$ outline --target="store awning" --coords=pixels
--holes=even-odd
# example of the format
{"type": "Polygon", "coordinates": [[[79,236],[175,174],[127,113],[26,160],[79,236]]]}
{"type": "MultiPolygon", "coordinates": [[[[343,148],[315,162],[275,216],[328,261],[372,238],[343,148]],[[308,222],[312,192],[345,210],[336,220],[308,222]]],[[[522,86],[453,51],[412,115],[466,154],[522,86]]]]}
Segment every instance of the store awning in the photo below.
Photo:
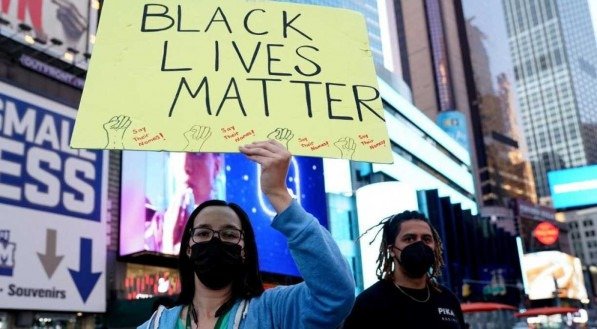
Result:
{"type": "Polygon", "coordinates": [[[515,314],[516,317],[532,317],[542,315],[547,315],[564,314],[577,312],[579,309],[574,307],[562,306],[556,306],[552,307],[548,307],[534,308],[528,309],[524,312],[520,312],[515,314]]]}
{"type": "Polygon", "coordinates": [[[474,302],[472,303],[465,303],[461,304],[461,308],[463,313],[482,312],[489,312],[499,310],[508,310],[517,311],[518,309],[513,306],[506,304],[497,303],[483,302],[474,302]]]}

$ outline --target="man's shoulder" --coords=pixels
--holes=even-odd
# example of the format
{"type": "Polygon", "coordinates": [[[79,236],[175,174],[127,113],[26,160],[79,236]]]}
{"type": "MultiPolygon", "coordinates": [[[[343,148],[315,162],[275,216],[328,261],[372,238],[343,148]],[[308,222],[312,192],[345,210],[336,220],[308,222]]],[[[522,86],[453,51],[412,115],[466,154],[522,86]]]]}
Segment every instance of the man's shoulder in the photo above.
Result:
{"type": "Polygon", "coordinates": [[[389,281],[383,279],[376,282],[364,290],[363,291],[363,292],[376,291],[386,289],[387,286],[393,284],[389,281]]]}
{"type": "Polygon", "coordinates": [[[364,290],[357,296],[357,300],[360,296],[361,299],[375,298],[378,297],[382,295],[385,295],[390,291],[389,286],[391,286],[391,282],[389,282],[385,280],[380,280],[364,290]]]}
{"type": "Polygon", "coordinates": [[[447,287],[443,285],[439,284],[438,285],[439,291],[435,289],[434,290],[434,291],[441,301],[445,302],[460,305],[460,301],[456,295],[447,287]]]}
{"type": "Polygon", "coordinates": [[[439,289],[439,293],[443,295],[448,296],[455,298],[456,298],[456,296],[449,288],[442,284],[437,284],[437,286],[439,289]]]}

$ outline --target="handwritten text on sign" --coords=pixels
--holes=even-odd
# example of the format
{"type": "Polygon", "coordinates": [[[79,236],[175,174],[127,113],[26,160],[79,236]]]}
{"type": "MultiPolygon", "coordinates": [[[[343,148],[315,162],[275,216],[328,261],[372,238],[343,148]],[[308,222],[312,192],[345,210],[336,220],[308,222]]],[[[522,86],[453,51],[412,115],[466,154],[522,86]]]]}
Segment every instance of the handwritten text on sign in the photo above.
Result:
{"type": "Polygon", "coordinates": [[[235,152],[241,144],[272,137],[283,142],[293,154],[391,163],[391,155],[380,96],[363,18],[359,14],[341,9],[281,3],[235,1],[187,0],[172,4],[151,3],[141,0],[108,2],[105,6],[72,140],[72,147],[122,149],[220,152],[235,152]]]}

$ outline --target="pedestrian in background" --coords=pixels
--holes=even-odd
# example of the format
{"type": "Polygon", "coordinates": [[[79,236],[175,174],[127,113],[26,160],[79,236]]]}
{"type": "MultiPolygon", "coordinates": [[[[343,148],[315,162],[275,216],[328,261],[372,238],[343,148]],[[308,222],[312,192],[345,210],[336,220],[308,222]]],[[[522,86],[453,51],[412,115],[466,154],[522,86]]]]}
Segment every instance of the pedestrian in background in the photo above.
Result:
{"type": "Polygon", "coordinates": [[[382,225],[382,235],[376,273],[379,281],[359,294],[352,310],[344,324],[344,329],[391,327],[406,329],[465,329],[465,324],[459,301],[455,295],[437,281],[443,265],[442,243],[436,230],[425,216],[415,211],[405,211],[382,220],[376,227],[382,225]]]}

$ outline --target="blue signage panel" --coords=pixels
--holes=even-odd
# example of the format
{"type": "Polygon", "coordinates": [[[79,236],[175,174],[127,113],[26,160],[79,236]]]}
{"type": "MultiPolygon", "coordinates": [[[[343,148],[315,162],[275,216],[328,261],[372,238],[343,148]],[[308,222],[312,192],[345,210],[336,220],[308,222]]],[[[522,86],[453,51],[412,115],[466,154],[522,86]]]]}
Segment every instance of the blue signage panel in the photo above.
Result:
{"type": "Polygon", "coordinates": [[[467,129],[467,123],[466,119],[465,114],[459,111],[455,110],[441,111],[437,116],[436,121],[439,127],[443,130],[455,140],[468,151],[469,147],[467,129]]]}
{"type": "Polygon", "coordinates": [[[548,180],[554,208],[559,209],[572,208],[597,205],[597,164],[596,165],[588,166],[548,172],[548,180]]]}
{"type": "Polygon", "coordinates": [[[68,146],[77,110],[7,84],[0,82],[0,309],[12,309],[89,312],[105,312],[106,306],[105,266],[106,262],[106,185],[107,153],[102,151],[75,150],[68,146]]]}
{"type": "Polygon", "coordinates": [[[80,218],[99,222],[101,213],[100,209],[103,155],[101,151],[76,150],[69,148],[69,143],[74,119],[70,116],[35,105],[0,92],[0,203],[80,218]]]}

